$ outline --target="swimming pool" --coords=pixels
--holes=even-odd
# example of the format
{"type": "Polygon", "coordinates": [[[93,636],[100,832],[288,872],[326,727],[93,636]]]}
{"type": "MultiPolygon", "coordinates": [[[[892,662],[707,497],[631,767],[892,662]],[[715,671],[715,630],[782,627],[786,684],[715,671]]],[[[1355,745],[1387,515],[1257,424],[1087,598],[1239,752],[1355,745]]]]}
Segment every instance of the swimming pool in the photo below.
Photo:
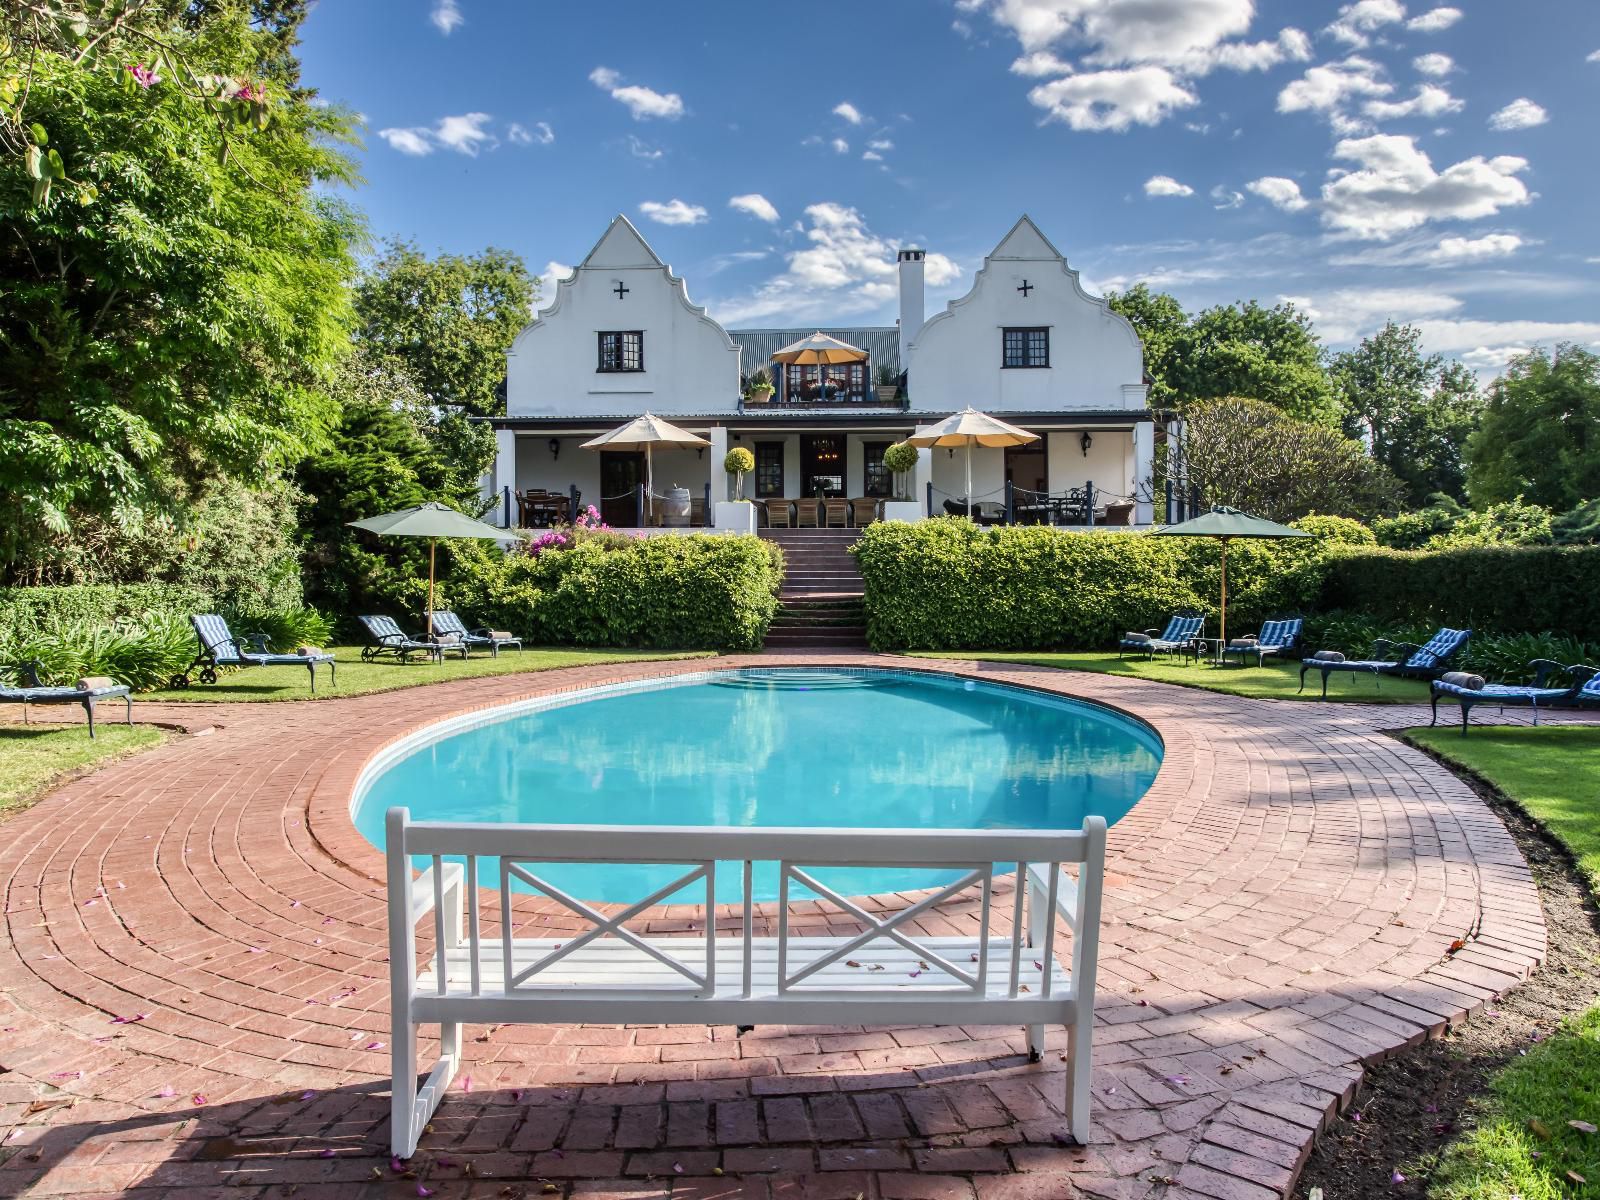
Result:
{"type": "MultiPolygon", "coordinates": [[[[386,809],[406,805],[413,819],[515,823],[896,828],[1078,828],[1089,813],[1115,823],[1145,794],[1161,762],[1161,742],[1149,725],[1105,707],[1023,689],[930,673],[864,669],[764,668],[710,672],[567,693],[439,724],[389,749],[364,770],[351,805],[357,831],[381,850],[386,809]]],[[[667,866],[563,864],[540,871],[551,882],[588,901],[634,901],[683,872],[667,866]]],[[[850,868],[817,873],[824,883],[859,894],[928,887],[950,876],[933,870],[850,868]]],[[[753,883],[756,900],[777,898],[776,865],[760,864],[753,883]]],[[[739,871],[718,871],[718,900],[739,901],[739,871]]],[[[493,861],[485,861],[479,882],[494,887],[493,861]]]]}

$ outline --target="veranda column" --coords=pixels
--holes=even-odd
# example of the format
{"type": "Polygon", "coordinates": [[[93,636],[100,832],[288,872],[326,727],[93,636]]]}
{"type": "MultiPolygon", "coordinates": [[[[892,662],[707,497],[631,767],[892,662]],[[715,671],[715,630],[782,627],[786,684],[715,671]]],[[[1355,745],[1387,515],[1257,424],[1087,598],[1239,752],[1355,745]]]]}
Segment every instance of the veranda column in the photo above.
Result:
{"type": "MultiPolygon", "coordinates": [[[[920,506],[926,507],[929,487],[933,478],[932,448],[919,448],[918,459],[914,474],[914,484],[913,497],[920,506]]],[[[924,511],[924,517],[930,517],[936,514],[924,511]]]]}
{"type": "Polygon", "coordinates": [[[1134,469],[1133,476],[1135,500],[1135,525],[1151,525],[1153,518],[1152,492],[1154,473],[1154,422],[1149,420],[1141,420],[1134,425],[1134,469]]]}
{"type": "MultiPolygon", "coordinates": [[[[490,519],[497,523],[505,523],[504,489],[509,488],[514,493],[516,489],[516,435],[512,430],[500,429],[495,432],[497,448],[496,455],[491,471],[486,475],[488,497],[496,502],[490,519]]],[[[509,524],[514,525],[518,518],[515,497],[513,493],[510,510],[511,515],[509,524]]]]}
{"type": "Polygon", "coordinates": [[[727,428],[722,426],[712,426],[707,435],[711,444],[705,456],[709,464],[710,499],[712,505],[730,499],[729,485],[730,479],[725,472],[723,464],[729,449],[729,436],[727,428]]]}

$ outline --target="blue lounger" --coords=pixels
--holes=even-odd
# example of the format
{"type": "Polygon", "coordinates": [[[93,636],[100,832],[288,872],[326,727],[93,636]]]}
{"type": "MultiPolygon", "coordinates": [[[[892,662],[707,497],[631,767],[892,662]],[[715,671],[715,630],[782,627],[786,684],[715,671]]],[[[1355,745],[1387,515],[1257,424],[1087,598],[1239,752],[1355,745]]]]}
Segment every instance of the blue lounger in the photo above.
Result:
{"type": "Polygon", "coordinates": [[[1229,655],[1238,654],[1242,666],[1252,654],[1257,658],[1258,667],[1264,665],[1265,656],[1281,654],[1298,646],[1303,627],[1303,618],[1281,618],[1264,622],[1254,642],[1243,642],[1231,643],[1224,649],[1223,656],[1224,662],[1229,655]]]}
{"type": "Polygon", "coordinates": [[[1322,698],[1326,698],[1328,676],[1333,672],[1367,673],[1377,677],[1388,675],[1436,679],[1450,670],[1450,663],[1463,649],[1471,635],[1471,629],[1456,630],[1444,626],[1423,646],[1380,639],[1375,645],[1373,658],[1364,660],[1348,660],[1341,657],[1326,658],[1315,655],[1302,660],[1299,690],[1303,691],[1306,673],[1314,669],[1319,670],[1322,678],[1322,698]]]}
{"type": "Polygon", "coordinates": [[[468,629],[460,618],[453,611],[442,610],[429,613],[431,629],[435,637],[454,635],[454,641],[467,647],[486,646],[491,650],[491,656],[496,658],[501,647],[513,646],[520,651],[522,647],[521,639],[513,637],[496,637],[494,631],[487,628],[468,629]]]}
{"type": "Polygon", "coordinates": [[[15,686],[0,686],[0,703],[19,703],[23,705],[24,724],[28,723],[28,704],[81,704],[86,714],[90,739],[95,738],[95,704],[102,699],[124,698],[126,709],[126,722],[131,725],[131,689],[124,685],[95,688],[89,688],[43,685],[38,673],[40,663],[31,660],[13,669],[21,681],[15,686]]]}
{"type": "Polygon", "coordinates": [[[1141,636],[1126,636],[1119,642],[1119,658],[1128,651],[1143,652],[1152,660],[1156,652],[1171,654],[1182,651],[1203,631],[1204,617],[1197,615],[1173,615],[1165,630],[1149,629],[1141,636]]]}
{"type": "Polygon", "coordinates": [[[358,618],[368,635],[369,644],[361,650],[362,661],[370,662],[387,655],[392,655],[402,663],[407,662],[412,654],[419,654],[441,663],[445,649],[458,650],[464,660],[467,656],[467,645],[460,643],[447,646],[438,642],[414,638],[403,632],[393,618],[383,615],[365,615],[358,618]]]}
{"type": "Polygon", "coordinates": [[[1432,718],[1430,724],[1437,725],[1440,699],[1454,699],[1461,707],[1461,733],[1465,737],[1470,709],[1479,704],[1491,704],[1501,707],[1528,707],[1533,711],[1534,725],[1538,724],[1539,709],[1582,702],[1585,691],[1593,689],[1596,699],[1600,701],[1600,670],[1583,665],[1565,666],[1552,660],[1538,659],[1527,664],[1534,670],[1534,683],[1529,685],[1490,684],[1463,672],[1450,672],[1430,683],[1432,718]],[[1559,674],[1567,674],[1572,682],[1566,687],[1547,686],[1547,679],[1559,674]]]}
{"type": "Polygon", "coordinates": [[[190,686],[192,672],[199,668],[197,677],[201,683],[214,684],[218,679],[216,668],[222,666],[240,667],[286,665],[305,666],[310,674],[310,690],[315,693],[316,668],[327,664],[332,681],[336,683],[335,655],[325,652],[304,655],[272,653],[265,634],[251,633],[242,641],[232,635],[224,618],[217,614],[197,614],[190,617],[200,644],[199,654],[185,670],[171,679],[169,686],[180,689],[190,686]]]}

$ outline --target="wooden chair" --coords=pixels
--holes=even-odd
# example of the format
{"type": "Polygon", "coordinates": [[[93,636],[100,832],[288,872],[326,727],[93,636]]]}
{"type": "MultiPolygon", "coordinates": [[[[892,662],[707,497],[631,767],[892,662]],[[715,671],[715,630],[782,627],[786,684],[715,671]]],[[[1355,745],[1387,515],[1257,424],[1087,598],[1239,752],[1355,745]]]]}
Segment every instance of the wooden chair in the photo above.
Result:
{"type": "Polygon", "coordinates": [[[791,516],[790,501],[783,499],[766,499],[764,504],[767,515],[768,526],[773,528],[780,527],[786,528],[791,526],[791,516]]]}
{"type": "Polygon", "coordinates": [[[826,527],[838,527],[843,528],[849,525],[850,502],[844,499],[829,499],[824,502],[824,523],[826,527]]]}
{"type": "Polygon", "coordinates": [[[693,527],[704,527],[706,523],[706,512],[705,501],[703,497],[691,497],[689,523],[693,527]]]}
{"type": "Polygon", "coordinates": [[[851,515],[851,524],[859,529],[879,519],[879,507],[880,501],[876,498],[855,498],[850,501],[851,515]]]}
{"type": "Polygon", "coordinates": [[[795,501],[796,527],[819,527],[822,501],[818,499],[800,499],[795,501]]]}

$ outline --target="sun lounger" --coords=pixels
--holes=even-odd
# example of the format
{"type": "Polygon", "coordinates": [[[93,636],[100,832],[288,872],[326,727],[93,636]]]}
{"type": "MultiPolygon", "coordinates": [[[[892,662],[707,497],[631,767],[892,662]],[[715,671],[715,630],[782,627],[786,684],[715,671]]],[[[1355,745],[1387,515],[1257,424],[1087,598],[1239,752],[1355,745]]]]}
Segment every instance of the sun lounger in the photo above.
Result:
{"type": "Polygon", "coordinates": [[[271,652],[266,636],[258,632],[250,634],[242,641],[232,635],[224,618],[217,614],[195,614],[190,619],[199,640],[199,652],[188,667],[169,681],[169,686],[176,689],[190,687],[192,674],[200,667],[196,677],[203,684],[214,684],[218,681],[217,668],[223,666],[247,667],[254,666],[303,666],[309,671],[311,692],[315,692],[316,668],[327,664],[332,681],[336,683],[335,655],[315,648],[303,647],[301,652],[291,654],[271,652]]]}
{"type": "Polygon", "coordinates": [[[1372,659],[1348,660],[1336,652],[1320,651],[1302,661],[1299,690],[1303,690],[1306,674],[1313,669],[1320,670],[1322,678],[1322,697],[1326,698],[1328,676],[1333,673],[1366,673],[1378,678],[1384,675],[1436,679],[1450,670],[1450,663],[1464,648],[1471,635],[1471,629],[1460,630],[1443,627],[1423,646],[1380,639],[1375,645],[1372,659]]]}
{"type": "Polygon", "coordinates": [[[469,630],[461,619],[453,611],[441,610],[429,613],[431,629],[435,637],[453,637],[467,647],[481,646],[490,648],[492,657],[497,657],[501,647],[512,646],[521,651],[522,641],[506,632],[481,628],[469,630]]]}
{"type": "Polygon", "coordinates": [[[1538,725],[1539,709],[1582,702],[1585,691],[1593,689],[1596,699],[1600,701],[1600,670],[1582,665],[1568,667],[1549,659],[1538,659],[1527,664],[1534,670],[1534,684],[1528,685],[1493,684],[1484,682],[1481,677],[1464,672],[1448,672],[1430,683],[1432,714],[1431,724],[1437,724],[1440,699],[1454,699],[1461,707],[1461,732],[1465,737],[1471,708],[1480,704],[1491,704],[1501,707],[1527,707],[1532,709],[1534,724],[1538,725]],[[1565,687],[1547,686],[1549,678],[1567,675],[1571,682],[1565,687]]]}
{"type": "Polygon", "coordinates": [[[28,704],[79,704],[85,710],[90,738],[95,738],[95,704],[101,700],[123,698],[126,708],[126,722],[131,725],[131,689],[108,678],[92,678],[80,680],[74,687],[43,685],[38,673],[39,663],[31,660],[13,669],[20,682],[11,686],[0,686],[0,703],[19,703],[23,705],[24,724],[29,723],[28,704]]]}
{"type": "Polygon", "coordinates": [[[1237,654],[1243,666],[1251,656],[1256,657],[1258,667],[1264,665],[1264,659],[1269,655],[1278,655],[1297,646],[1302,632],[1303,622],[1302,618],[1284,618],[1264,622],[1258,634],[1253,638],[1231,640],[1224,649],[1222,657],[1225,662],[1229,655],[1237,654]]]}
{"type": "Polygon", "coordinates": [[[383,615],[363,615],[358,617],[370,641],[360,652],[363,662],[371,662],[386,656],[393,656],[401,662],[408,662],[412,654],[417,654],[441,663],[445,649],[457,649],[464,660],[467,656],[467,645],[459,642],[448,644],[437,641],[415,638],[403,632],[393,618],[383,615]]]}
{"type": "Polygon", "coordinates": [[[1173,654],[1181,651],[1191,644],[1192,640],[1200,635],[1203,628],[1204,618],[1198,615],[1174,615],[1164,630],[1151,629],[1141,632],[1132,632],[1125,635],[1119,644],[1119,658],[1127,652],[1144,653],[1152,660],[1155,653],[1173,654]]]}

